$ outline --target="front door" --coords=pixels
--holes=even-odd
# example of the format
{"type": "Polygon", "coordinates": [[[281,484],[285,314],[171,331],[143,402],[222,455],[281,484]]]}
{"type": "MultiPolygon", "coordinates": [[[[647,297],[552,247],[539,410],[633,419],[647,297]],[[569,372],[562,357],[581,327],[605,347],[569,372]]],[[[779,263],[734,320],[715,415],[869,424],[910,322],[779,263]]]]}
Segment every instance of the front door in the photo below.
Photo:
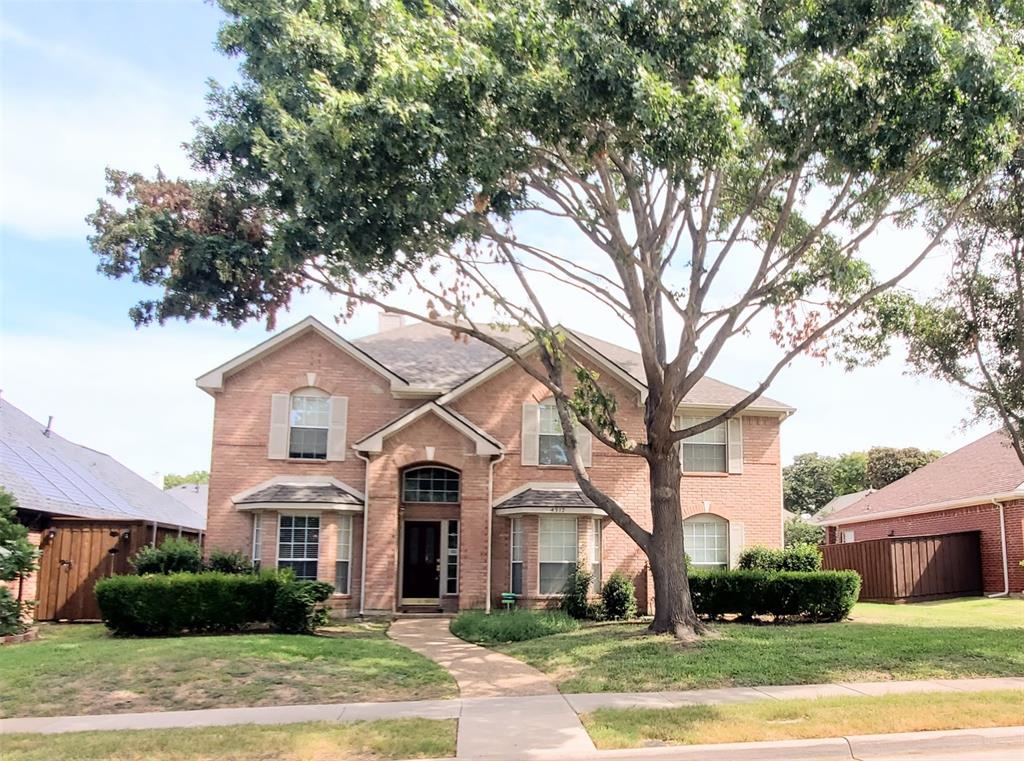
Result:
{"type": "Polygon", "coordinates": [[[406,521],[404,527],[402,585],[402,598],[404,603],[411,604],[438,602],[440,587],[440,521],[406,521]]]}

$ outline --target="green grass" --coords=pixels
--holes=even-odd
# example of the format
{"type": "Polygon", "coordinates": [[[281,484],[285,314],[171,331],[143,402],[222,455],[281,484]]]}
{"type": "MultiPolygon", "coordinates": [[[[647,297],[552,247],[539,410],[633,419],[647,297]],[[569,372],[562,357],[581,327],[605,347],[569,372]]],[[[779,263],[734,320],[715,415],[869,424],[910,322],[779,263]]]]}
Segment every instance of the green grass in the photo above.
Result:
{"type": "Polygon", "coordinates": [[[635,691],[858,681],[1024,675],[1024,600],[965,599],[920,605],[888,606],[858,604],[850,621],[835,624],[783,625],[718,624],[697,645],[686,646],[666,635],[649,635],[642,624],[593,625],[571,632],[497,647],[551,675],[563,692],[635,691]]]}
{"type": "Polygon", "coordinates": [[[975,693],[923,693],[892,695],[880,697],[853,697],[768,701],[726,705],[699,705],[668,709],[600,709],[581,718],[598,749],[629,748],[655,744],[694,744],[819,738],[867,734],[1008,726],[1017,725],[1024,710],[1024,690],[1007,690],[975,693]]]}
{"type": "Polygon", "coordinates": [[[16,734],[3,736],[4,761],[106,761],[111,758],[120,761],[299,761],[337,759],[372,761],[388,759],[431,758],[454,756],[456,743],[456,722],[452,720],[399,719],[345,724],[321,722],[271,726],[250,725],[185,729],[71,733],[54,735],[16,734]]]}
{"type": "Polygon", "coordinates": [[[265,705],[435,698],[457,695],[455,683],[443,668],[387,638],[385,622],[351,623],[333,627],[330,636],[255,634],[169,638],[124,639],[111,637],[101,625],[43,625],[39,641],[4,648],[0,656],[0,716],[41,716],[265,705]]]}
{"type": "Polygon", "coordinates": [[[469,642],[486,644],[518,642],[575,630],[579,628],[579,622],[561,611],[541,611],[525,610],[503,611],[488,614],[477,610],[461,612],[452,622],[451,630],[455,635],[469,642]]]}

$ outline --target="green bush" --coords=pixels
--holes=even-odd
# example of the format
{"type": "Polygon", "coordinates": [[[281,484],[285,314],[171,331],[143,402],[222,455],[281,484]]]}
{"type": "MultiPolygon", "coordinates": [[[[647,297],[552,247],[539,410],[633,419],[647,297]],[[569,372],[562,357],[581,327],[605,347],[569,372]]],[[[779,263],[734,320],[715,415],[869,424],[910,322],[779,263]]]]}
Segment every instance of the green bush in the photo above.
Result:
{"type": "Polygon", "coordinates": [[[770,572],[755,570],[705,571],[691,573],[690,584],[695,609],[698,614],[713,618],[734,615],[749,619],[758,616],[770,616],[776,619],[797,619],[828,622],[841,620],[847,617],[858,597],[861,583],[860,577],[855,571],[770,572]]]}
{"type": "Polygon", "coordinates": [[[203,569],[201,549],[197,543],[186,538],[170,537],[157,547],[147,545],[139,550],[129,561],[139,575],[152,574],[197,573],[203,569]]]}
{"type": "Polygon", "coordinates": [[[29,620],[27,604],[18,601],[12,592],[4,586],[0,586],[0,636],[20,634],[27,630],[29,620]]]}
{"type": "Polygon", "coordinates": [[[277,630],[289,632],[309,632],[323,621],[322,603],[331,594],[332,586],[321,582],[296,582],[290,574],[265,571],[258,574],[232,574],[216,572],[167,574],[140,576],[116,576],[98,581],[95,590],[104,623],[115,634],[135,636],[174,635],[184,632],[195,633],[237,631],[251,623],[272,622],[277,630]]]}
{"type": "Polygon", "coordinates": [[[819,525],[811,524],[799,516],[786,521],[784,525],[784,545],[789,548],[804,544],[819,545],[825,543],[825,528],[819,525]]]}
{"type": "Polygon", "coordinates": [[[466,641],[484,644],[518,642],[575,630],[580,626],[579,621],[559,610],[552,611],[517,609],[517,610],[488,613],[479,610],[465,611],[458,614],[453,620],[450,627],[453,634],[466,641]]]}
{"type": "Polygon", "coordinates": [[[637,606],[634,583],[620,571],[615,571],[605,583],[602,589],[602,604],[604,617],[613,620],[631,619],[637,615],[637,606]]]}
{"type": "Polygon", "coordinates": [[[254,572],[254,565],[245,554],[239,551],[228,551],[214,548],[211,552],[205,567],[211,571],[233,574],[250,574],[254,572]]]}
{"type": "Polygon", "coordinates": [[[585,619],[595,617],[593,608],[589,601],[592,584],[592,575],[585,566],[577,564],[566,580],[558,605],[559,609],[575,619],[585,619]]]}
{"type": "Polygon", "coordinates": [[[296,633],[311,634],[319,627],[326,625],[328,621],[328,612],[323,604],[333,592],[333,586],[329,583],[317,581],[289,581],[280,585],[276,592],[271,620],[277,630],[288,633],[296,633]]]}
{"type": "Polygon", "coordinates": [[[782,549],[775,549],[758,546],[751,547],[742,552],[739,559],[739,568],[743,570],[759,570],[772,572],[785,571],[796,571],[811,572],[821,570],[822,560],[821,553],[815,545],[804,544],[782,549]]]}

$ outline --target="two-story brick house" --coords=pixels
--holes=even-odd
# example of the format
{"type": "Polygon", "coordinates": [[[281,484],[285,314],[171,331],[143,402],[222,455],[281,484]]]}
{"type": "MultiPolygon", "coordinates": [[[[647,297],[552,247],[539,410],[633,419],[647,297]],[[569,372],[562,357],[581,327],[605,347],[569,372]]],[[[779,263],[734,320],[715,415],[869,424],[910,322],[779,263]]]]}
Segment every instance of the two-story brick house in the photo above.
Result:
{"type": "MultiPolygon", "coordinates": [[[[308,318],[199,378],[196,383],[215,398],[207,547],[242,550],[265,566],[292,567],[300,577],[324,579],[336,585],[335,607],[351,613],[431,609],[487,608],[502,592],[515,591],[528,604],[540,604],[558,593],[574,562],[589,562],[600,579],[619,569],[636,579],[642,605],[648,596],[645,557],[632,541],[579,491],[565,462],[557,419],[547,389],[500,352],[482,343],[454,339],[449,332],[424,324],[402,325],[350,342],[313,318],[308,318]]],[[[745,544],[781,545],[783,523],[779,428],[793,408],[763,397],[733,421],[684,442],[682,498],[688,554],[698,566],[732,566],[745,544]]],[[[578,360],[594,368],[619,400],[619,422],[628,431],[642,431],[643,378],[635,352],[569,331],[566,345],[578,360]]],[[[599,445],[581,428],[581,445],[593,480],[643,524],[651,524],[644,462],[599,445]]],[[[747,392],[707,378],[697,385],[679,412],[682,418],[701,418],[728,407],[747,392]]],[[[517,350],[528,358],[536,347],[523,341],[517,350]]]]}

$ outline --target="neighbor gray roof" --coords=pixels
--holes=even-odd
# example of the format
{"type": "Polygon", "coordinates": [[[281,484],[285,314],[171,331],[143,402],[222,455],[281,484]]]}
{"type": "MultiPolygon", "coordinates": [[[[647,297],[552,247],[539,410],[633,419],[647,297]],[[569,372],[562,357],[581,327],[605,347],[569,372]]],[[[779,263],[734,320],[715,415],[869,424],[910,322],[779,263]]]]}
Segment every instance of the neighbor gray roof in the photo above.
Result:
{"type": "MultiPolygon", "coordinates": [[[[496,348],[476,340],[453,336],[449,330],[424,323],[415,323],[356,339],[354,343],[373,358],[413,384],[448,389],[456,386],[504,358],[504,354],[496,348]]],[[[646,384],[641,355],[634,351],[589,335],[572,330],[575,337],[641,383],[646,384]]],[[[715,407],[729,406],[745,398],[749,391],[706,376],[698,381],[685,400],[688,404],[715,407]]],[[[530,337],[517,327],[506,331],[495,328],[488,331],[507,346],[519,346],[529,342],[530,337]]],[[[752,404],[755,408],[783,411],[792,411],[790,406],[762,395],[752,404]]]]}
{"type": "Polygon", "coordinates": [[[164,492],[173,497],[197,514],[205,517],[207,514],[207,508],[209,489],[208,484],[185,483],[165,490],[164,492]]]}
{"type": "Polygon", "coordinates": [[[530,488],[508,498],[495,506],[496,510],[517,507],[595,507],[594,503],[579,490],[561,489],[544,489],[530,488]]]}
{"type": "Polygon", "coordinates": [[[0,403],[0,486],[14,494],[21,508],[56,515],[105,520],[155,521],[161,524],[196,529],[205,528],[205,516],[198,514],[150,482],[107,455],[69,441],[52,431],[45,436],[45,426],[5,401],[0,403]]]}
{"type": "Polygon", "coordinates": [[[239,500],[235,504],[272,503],[321,503],[363,505],[363,500],[332,483],[314,484],[305,483],[299,484],[280,483],[270,485],[239,500]]]}
{"type": "Polygon", "coordinates": [[[867,489],[848,494],[836,496],[826,504],[811,517],[810,523],[821,523],[824,518],[830,515],[846,508],[854,504],[875,491],[871,489],[867,489]]]}

